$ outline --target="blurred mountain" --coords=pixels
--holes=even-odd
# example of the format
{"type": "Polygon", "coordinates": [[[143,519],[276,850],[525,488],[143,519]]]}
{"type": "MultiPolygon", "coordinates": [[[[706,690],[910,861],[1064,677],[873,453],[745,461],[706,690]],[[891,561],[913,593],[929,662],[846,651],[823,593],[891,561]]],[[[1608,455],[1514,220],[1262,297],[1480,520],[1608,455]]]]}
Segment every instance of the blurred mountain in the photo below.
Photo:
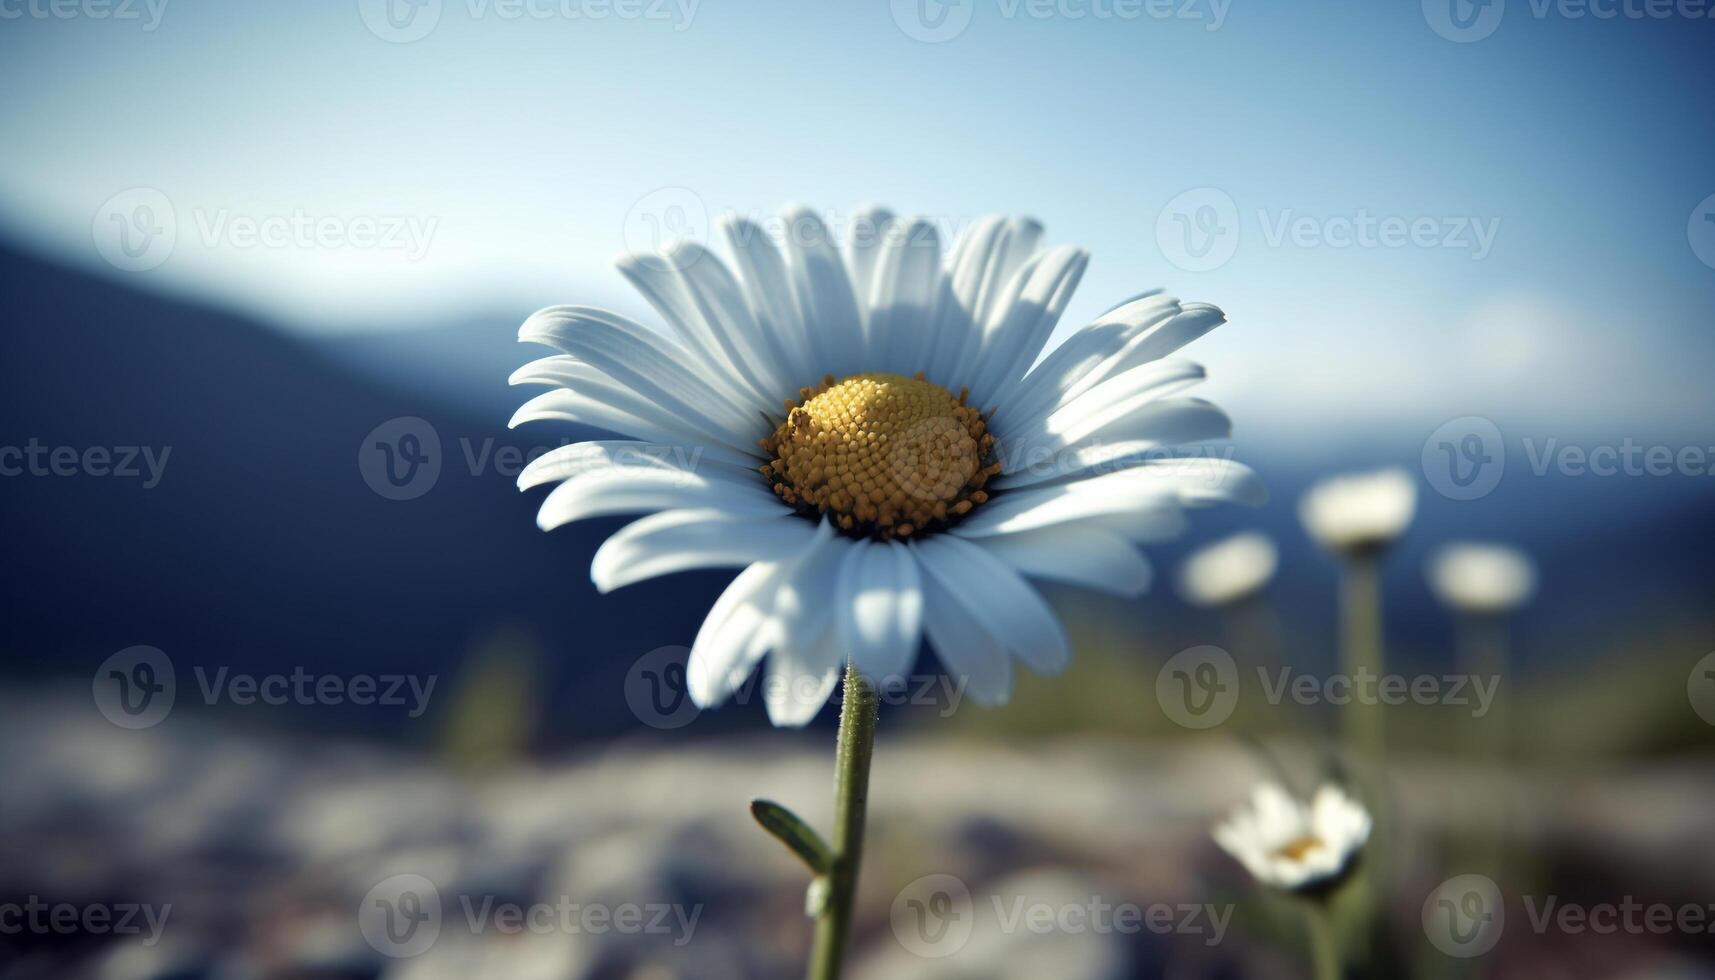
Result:
{"type": "MultiPolygon", "coordinates": [[[[513,482],[520,460],[505,457],[589,436],[569,426],[508,433],[503,413],[481,413],[425,376],[399,371],[387,385],[357,376],[321,351],[254,322],[64,269],[0,245],[0,290],[7,298],[0,356],[0,445],[35,451],[35,469],[0,479],[0,526],[5,544],[0,642],[8,674],[69,673],[89,677],[109,654],[137,643],[157,646],[174,658],[183,702],[196,666],[259,672],[436,673],[444,691],[456,683],[467,652],[501,629],[532,634],[546,655],[538,696],[555,707],[549,724],[560,733],[618,730],[636,725],[619,692],[629,665],[655,646],[687,642],[726,575],[696,573],[598,598],[586,572],[592,551],[618,521],[590,522],[545,535],[533,523],[541,492],[520,495],[513,482]],[[415,471],[375,445],[401,434],[422,435],[418,452],[434,456],[415,471]],[[379,472],[386,462],[411,479],[396,489],[379,472]],[[128,461],[139,476],[92,475],[128,461]],[[54,476],[56,446],[76,456],[54,476]],[[108,459],[84,457],[88,447],[108,447],[108,459]]],[[[330,725],[395,730],[408,721],[399,708],[325,708],[330,725]]],[[[509,323],[496,338],[496,361],[519,362],[509,323]]],[[[487,375],[504,389],[506,369],[487,375]]]]}

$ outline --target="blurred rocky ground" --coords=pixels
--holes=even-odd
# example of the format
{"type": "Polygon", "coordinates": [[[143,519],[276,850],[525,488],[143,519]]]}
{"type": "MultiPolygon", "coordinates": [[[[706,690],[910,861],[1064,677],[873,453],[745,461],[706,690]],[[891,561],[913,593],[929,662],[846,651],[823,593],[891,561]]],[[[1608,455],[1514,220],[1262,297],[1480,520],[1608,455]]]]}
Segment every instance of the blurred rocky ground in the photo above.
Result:
{"type": "MultiPolygon", "coordinates": [[[[245,980],[366,978],[445,980],[764,980],[799,976],[811,929],[802,909],[807,873],[745,814],[754,795],[785,802],[819,827],[829,825],[832,745],[779,732],[684,741],[624,740],[570,757],[462,771],[441,757],[328,738],[234,729],[193,717],[134,732],[107,723],[86,698],[0,694],[0,907],[0,976],[9,980],[245,980]],[[56,924],[54,908],[106,910],[111,923],[56,924]]],[[[1269,771],[1254,750],[1221,735],[1148,740],[1082,737],[1003,741],[972,735],[930,738],[884,725],[877,758],[852,976],[859,979],[974,978],[1293,977],[1305,975],[1291,904],[1258,893],[1208,839],[1208,825],[1269,771]]],[[[1394,766],[1397,868],[1388,915],[1426,976],[1551,977],[1712,977],[1709,934],[1545,934],[1513,902],[1499,944],[1477,960],[1438,959],[1425,941],[1420,910],[1441,880],[1461,870],[1461,845],[1503,820],[1513,841],[1499,875],[1503,887],[1576,899],[1715,904],[1715,773],[1705,761],[1555,773],[1463,766],[1421,757],[1394,766]]],[[[1302,745],[1275,746],[1287,769],[1307,782],[1316,767],[1302,745]]]]}

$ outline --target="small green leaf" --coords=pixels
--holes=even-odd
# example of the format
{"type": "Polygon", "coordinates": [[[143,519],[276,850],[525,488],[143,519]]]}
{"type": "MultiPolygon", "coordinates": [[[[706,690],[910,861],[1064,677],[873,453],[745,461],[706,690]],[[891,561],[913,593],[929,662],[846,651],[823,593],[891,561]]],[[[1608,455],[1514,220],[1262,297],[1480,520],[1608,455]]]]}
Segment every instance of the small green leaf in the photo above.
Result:
{"type": "Polygon", "coordinates": [[[761,826],[802,860],[818,876],[830,870],[834,862],[833,852],[818,834],[794,813],[779,804],[757,798],[750,803],[751,814],[761,826]]]}

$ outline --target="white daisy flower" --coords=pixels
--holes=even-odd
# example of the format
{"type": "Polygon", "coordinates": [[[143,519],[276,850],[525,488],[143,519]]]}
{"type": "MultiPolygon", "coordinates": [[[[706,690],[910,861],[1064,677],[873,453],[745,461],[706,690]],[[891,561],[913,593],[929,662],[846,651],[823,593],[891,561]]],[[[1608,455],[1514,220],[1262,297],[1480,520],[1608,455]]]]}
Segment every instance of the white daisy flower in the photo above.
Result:
{"type": "Polygon", "coordinates": [[[1195,605],[1209,607],[1227,605],[1249,597],[1261,591],[1273,577],[1278,563],[1277,549],[1271,539],[1259,532],[1243,532],[1206,546],[1191,554],[1181,565],[1179,580],[1180,592],[1187,601],[1195,605]]]}
{"type": "Polygon", "coordinates": [[[603,591],[667,573],[712,566],[744,569],[711,608],[691,650],[688,686],[697,706],[719,705],[767,657],[765,699],[775,725],[802,725],[826,702],[846,661],[877,682],[908,672],[924,635],[980,704],[1008,700],[1013,656],[1042,674],[1063,669],[1070,655],[1062,624],[1026,578],[1058,580],[1130,597],[1147,588],[1151,568],[1133,546],[1179,530],[1183,507],[1227,500],[1259,504],[1266,494],[1251,470],[1211,455],[1169,458],[1172,446],[1228,436],[1229,419],[1212,404],[1180,394],[1205,376],[1196,364],[1164,358],[1224,320],[1216,307],[1148,292],[1113,308],[1048,354],[1043,350],[1086,265],[1087,253],[1072,247],[1039,248],[1043,228],[1029,219],[979,221],[944,255],[933,224],[871,208],[856,225],[883,232],[839,250],[818,214],[790,208],[782,242],[742,217],[725,223],[733,268],[700,244],[680,243],[661,255],[623,257],[618,267],[667,323],[670,337],[603,309],[558,305],[534,314],[519,336],[562,352],[525,366],[511,380],[554,387],[525,404],[512,421],[569,420],[634,437],[566,446],[536,459],[518,479],[521,489],[558,482],[539,510],[542,529],[602,515],[648,513],[607,540],[594,557],[591,577],[603,591]]]}
{"type": "Polygon", "coordinates": [[[1249,807],[1241,806],[1212,832],[1216,842],[1263,884],[1303,894],[1322,894],[1340,883],[1354,866],[1371,832],[1372,818],[1362,805],[1334,785],[1323,785],[1307,807],[1275,783],[1258,784],[1249,807]]]}
{"type": "Polygon", "coordinates": [[[1507,613],[1523,605],[1534,595],[1536,580],[1535,567],[1527,556],[1513,548],[1491,544],[1458,543],[1445,546],[1431,558],[1428,568],[1428,579],[1432,589],[1443,603],[1460,612],[1478,615],[1507,613]]]}
{"type": "Polygon", "coordinates": [[[1416,499],[1416,486],[1409,474],[1399,467],[1374,472],[1338,476],[1317,483],[1304,495],[1299,508],[1301,521],[1313,539],[1326,550],[1345,554],[1371,552],[1386,548],[1406,530],[1414,514],[1416,499]]]}

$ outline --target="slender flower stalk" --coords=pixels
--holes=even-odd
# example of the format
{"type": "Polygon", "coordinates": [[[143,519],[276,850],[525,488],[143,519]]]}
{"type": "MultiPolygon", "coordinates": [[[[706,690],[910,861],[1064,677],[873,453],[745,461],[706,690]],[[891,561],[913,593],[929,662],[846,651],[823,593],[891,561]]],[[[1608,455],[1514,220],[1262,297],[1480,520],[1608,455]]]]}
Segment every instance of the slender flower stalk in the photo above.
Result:
{"type": "MultiPolygon", "coordinates": [[[[1366,676],[1381,677],[1384,668],[1379,555],[1359,552],[1345,558],[1341,574],[1341,656],[1343,673],[1354,679],[1366,676]]],[[[1345,741],[1362,776],[1366,796],[1373,801],[1380,798],[1373,780],[1385,752],[1385,727],[1379,704],[1354,699],[1342,716],[1345,741]]]]}
{"type": "Polygon", "coordinates": [[[1333,922],[1328,905],[1320,899],[1310,899],[1304,903],[1307,926],[1307,934],[1312,957],[1313,973],[1314,980],[1340,980],[1342,971],[1333,922]]]}
{"type": "Polygon", "coordinates": [[[836,759],[836,797],[831,865],[825,875],[812,884],[812,895],[822,892],[808,974],[809,980],[838,980],[848,944],[864,835],[869,778],[878,711],[876,690],[856,670],[848,666],[845,677],[836,759]]]}
{"type": "MultiPolygon", "coordinates": [[[[1386,671],[1382,628],[1381,563],[1390,547],[1407,529],[1415,512],[1416,488],[1408,472],[1397,469],[1334,477],[1313,486],[1300,503],[1300,517],[1309,535],[1341,563],[1341,669],[1354,686],[1364,677],[1380,679],[1386,671]]],[[[1380,703],[1356,698],[1342,710],[1341,725],[1346,754],[1359,794],[1381,821],[1381,836],[1392,833],[1391,800],[1385,776],[1385,733],[1380,703]]],[[[1371,930],[1379,921],[1379,899],[1385,892],[1390,842],[1382,839],[1374,849],[1379,856],[1357,878],[1351,891],[1351,933],[1355,938],[1353,958],[1363,964],[1372,958],[1371,930]]]]}
{"type": "MultiPolygon", "coordinates": [[[[1535,567],[1525,555],[1505,546],[1461,543],[1444,546],[1430,560],[1426,574],[1432,590],[1456,617],[1457,660],[1461,670],[1473,677],[1495,679],[1497,687],[1508,671],[1511,613],[1529,601],[1536,588],[1535,567]]],[[[1464,750],[1472,760],[1480,759],[1505,767],[1511,750],[1510,723],[1505,697],[1497,697],[1485,717],[1468,719],[1464,750]]],[[[1507,819],[1504,804],[1494,806],[1487,831],[1472,847],[1471,863],[1495,875],[1501,874],[1507,819]]],[[[1482,801],[1473,801],[1473,805],[1489,809],[1482,801]]]]}

